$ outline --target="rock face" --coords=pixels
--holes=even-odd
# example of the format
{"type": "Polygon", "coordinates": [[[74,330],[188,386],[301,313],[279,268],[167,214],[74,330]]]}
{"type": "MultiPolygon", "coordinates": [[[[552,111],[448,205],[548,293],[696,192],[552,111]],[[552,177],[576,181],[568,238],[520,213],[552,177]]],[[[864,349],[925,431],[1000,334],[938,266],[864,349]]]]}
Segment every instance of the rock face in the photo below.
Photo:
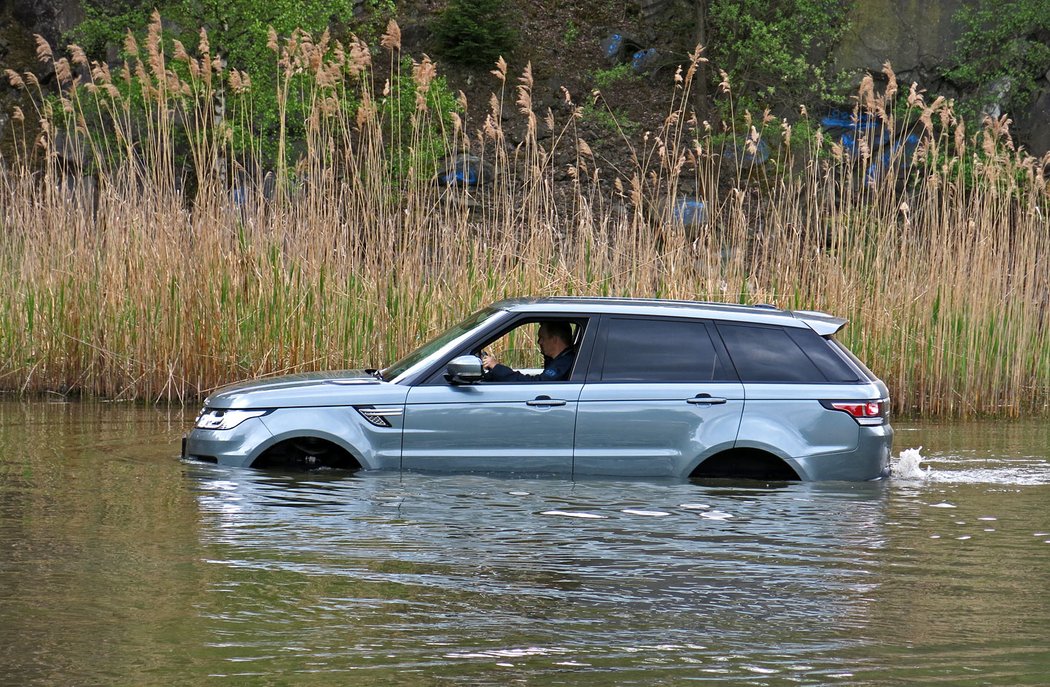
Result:
{"type": "Polygon", "coordinates": [[[19,24],[22,29],[32,34],[40,34],[54,46],[58,44],[61,35],[75,26],[85,18],[79,0],[14,0],[10,13],[12,19],[19,24]]]}
{"type": "MultiPolygon", "coordinates": [[[[62,35],[85,18],[78,0],[16,0],[0,3],[0,77],[7,68],[17,72],[33,71],[43,82],[51,76],[51,66],[42,64],[36,59],[34,34],[40,34],[55,47],[59,46],[62,35]]],[[[12,142],[10,134],[11,114],[15,106],[21,106],[23,110],[30,111],[29,104],[23,101],[23,93],[10,87],[6,78],[0,78],[0,154],[5,155],[10,152],[12,142]]]]}
{"type": "Polygon", "coordinates": [[[836,66],[843,71],[859,74],[868,71],[878,74],[885,62],[890,61],[900,83],[906,84],[915,81],[932,91],[941,82],[939,69],[946,67],[956,41],[961,37],[963,28],[954,19],[955,14],[968,3],[962,0],[864,0],[855,3],[850,16],[851,26],[834,56],[836,66]]]}
{"type": "Polygon", "coordinates": [[[1036,97],[1025,113],[1018,118],[1015,129],[1027,149],[1035,155],[1040,155],[1050,151],[1050,77],[1044,80],[1044,86],[1042,90],[1036,97]]]}
{"type": "MultiPolygon", "coordinates": [[[[939,75],[947,67],[956,42],[961,36],[964,28],[953,18],[961,8],[972,3],[964,0],[864,0],[855,3],[851,16],[851,29],[835,53],[835,62],[838,68],[848,73],[879,72],[886,61],[890,62],[900,83],[907,84],[914,81],[931,93],[953,97],[959,95],[939,75]]],[[[1014,122],[1012,129],[1015,141],[1020,141],[1028,151],[1037,156],[1050,151],[1050,70],[1038,83],[1039,88],[1028,107],[1021,111],[1007,113],[1014,122]]],[[[996,117],[1002,114],[1000,102],[1009,84],[999,84],[992,87],[987,95],[986,113],[996,117]]]]}
{"type": "MultiPolygon", "coordinates": [[[[914,81],[930,92],[953,97],[958,95],[940,76],[964,28],[953,18],[959,10],[975,0],[855,0],[851,12],[851,28],[834,54],[835,64],[841,71],[859,76],[866,71],[878,74],[886,61],[891,63],[899,81],[904,85],[914,81]]],[[[79,0],[0,0],[0,70],[33,71],[44,81],[50,77],[51,65],[42,65],[36,60],[33,34],[40,34],[58,49],[62,45],[60,36],[85,18],[79,0]]],[[[696,38],[698,3],[693,0],[635,0],[629,4],[639,25],[622,27],[637,30],[646,47],[677,52],[691,49],[696,38]]],[[[1046,65],[1048,71],[1038,84],[1041,88],[1026,111],[1008,113],[1014,121],[1014,134],[1034,155],[1050,151],[1050,65],[1046,65]]],[[[20,94],[9,87],[4,78],[0,83],[0,142],[4,139],[4,125],[13,105],[19,104],[20,94]]],[[[423,25],[433,11],[430,3],[405,2],[405,8],[417,12],[423,25]]],[[[549,64],[545,68],[551,72],[563,69],[563,65],[549,64]]],[[[537,64],[536,68],[542,72],[545,65],[537,64]]]]}

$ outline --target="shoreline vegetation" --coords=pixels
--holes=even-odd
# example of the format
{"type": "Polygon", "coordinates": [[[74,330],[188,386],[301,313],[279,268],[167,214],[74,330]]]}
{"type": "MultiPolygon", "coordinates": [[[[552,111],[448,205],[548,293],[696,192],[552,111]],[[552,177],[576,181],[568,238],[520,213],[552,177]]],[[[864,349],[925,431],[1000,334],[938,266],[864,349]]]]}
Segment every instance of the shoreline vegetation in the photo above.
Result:
{"type": "MultiPolygon", "coordinates": [[[[610,295],[774,304],[782,308],[820,310],[851,319],[840,338],[890,386],[894,413],[942,417],[1050,415],[1050,228],[1047,164],[1013,148],[1005,117],[968,130],[946,101],[898,86],[888,65],[884,89],[867,77],[857,93],[855,121],[876,121],[851,148],[819,134],[805,111],[793,124],[764,114],[735,113],[725,125],[701,120],[691,111],[700,51],[673,78],[663,127],[622,140],[632,165],[610,165],[579,132],[584,107],[566,93],[563,108],[534,111],[530,69],[515,77],[501,60],[492,73],[494,95],[485,121],[467,122],[464,109],[438,112],[427,97],[437,71],[427,57],[404,67],[397,26],[391,23],[377,52],[355,39],[346,44],[300,32],[283,39],[271,34],[282,114],[294,100],[305,104],[305,141],[290,141],[284,119],[271,138],[277,155],[268,159],[251,131],[251,75],[228,68],[209,49],[204,31],[194,56],[181,44],[166,45],[156,15],[143,47],[129,37],[126,68],[113,74],[74,46],[62,57],[41,41],[37,54],[56,68],[50,92],[27,74],[7,73],[10,84],[30,91],[36,112],[15,111],[11,125],[23,134],[0,172],[0,389],[27,394],[51,392],[126,400],[192,402],[223,383],[249,377],[310,370],[382,366],[489,301],[521,295],[610,295]],[[486,175],[481,187],[435,184],[440,160],[468,154],[486,175]],[[916,134],[912,151],[874,140],[888,131],[916,134]],[[682,198],[703,201],[702,221],[683,212],[682,198]],[[438,141],[440,156],[424,156],[438,141]]],[[[718,97],[731,100],[731,85],[723,81],[718,97]]]]}

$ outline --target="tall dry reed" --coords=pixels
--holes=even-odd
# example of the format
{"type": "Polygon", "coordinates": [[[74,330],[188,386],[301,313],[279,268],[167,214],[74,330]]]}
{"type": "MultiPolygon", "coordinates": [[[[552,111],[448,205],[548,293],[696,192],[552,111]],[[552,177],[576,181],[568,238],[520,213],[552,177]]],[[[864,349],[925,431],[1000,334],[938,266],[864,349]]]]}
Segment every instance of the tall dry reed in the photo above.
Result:
{"type": "MultiPolygon", "coordinates": [[[[897,94],[892,70],[883,93],[867,80],[858,93],[857,113],[877,116],[892,130],[916,132],[921,141],[912,161],[899,152],[882,162],[870,138],[853,154],[816,136],[800,144],[791,124],[744,114],[742,129],[699,121],[688,106],[700,52],[675,77],[664,125],[624,144],[631,168],[614,167],[579,134],[580,109],[566,93],[565,114],[536,110],[529,67],[516,78],[502,61],[496,67],[490,113],[480,122],[440,118],[423,98],[384,104],[388,83],[377,83],[368,46],[298,33],[285,41],[272,34],[282,112],[291,97],[309,102],[305,147],[295,158],[282,122],[275,168],[266,173],[260,150],[233,148],[233,128],[252,125],[250,112],[220,119],[215,113],[253,88],[250,75],[226,68],[210,53],[206,33],[192,56],[183,45],[165,55],[156,16],[144,47],[127,42],[134,59],[115,75],[74,48],[66,59],[40,43],[40,57],[54,64],[59,89],[50,100],[29,75],[7,74],[12,85],[33,90],[37,113],[16,112],[14,124],[27,132],[0,178],[0,387],[19,392],[75,392],[125,399],[189,401],[234,378],[312,369],[375,366],[392,360],[474,308],[507,296],[557,294],[616,295],[766,303],[831,312],[852,319],[841,338],[889,384],[898,413],[935,415],[1047,413],[1050,400],[1050,289],[1047,163],[1013,150],[1005,120],[968,132],[943,100],[897,94]],[[413,156],[439,130],[447,156],[471,152],[493,171],[483,189],[440,188],[413,156]],[[705,201],[707,221],[685,227],[675,208],[683,193],[705,201]],[[120,80],[137,86],[148,116],[134,117],[132,100],[115,87],[120,80]],[[775,162],[752,165],[761,129],[775,162]],[[192,166],[184,169],[176,160],[176,133],[183,133],[192,166]],[[525,135],[512,145],[505,123],[509,118],[525,135]],[[910,184],[896,169],[910,162],[910,184]]],[[[383,41],[390,73],[401,68],[400,36],[392,24],[383,41]]],[[[424,95],[436,72],[426,59],[406,75],[424,95]]]]}

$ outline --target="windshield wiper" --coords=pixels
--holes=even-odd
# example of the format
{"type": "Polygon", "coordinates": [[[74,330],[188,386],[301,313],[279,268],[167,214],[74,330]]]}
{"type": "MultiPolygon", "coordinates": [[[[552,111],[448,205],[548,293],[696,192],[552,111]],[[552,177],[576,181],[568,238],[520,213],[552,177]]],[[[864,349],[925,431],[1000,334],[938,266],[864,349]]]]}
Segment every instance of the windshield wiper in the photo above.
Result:
{"type": "Polygon", "coordinates": [[[385,381],[384,377],[379,369],[366,369],[365,371],[380,381],[385,381]]]}

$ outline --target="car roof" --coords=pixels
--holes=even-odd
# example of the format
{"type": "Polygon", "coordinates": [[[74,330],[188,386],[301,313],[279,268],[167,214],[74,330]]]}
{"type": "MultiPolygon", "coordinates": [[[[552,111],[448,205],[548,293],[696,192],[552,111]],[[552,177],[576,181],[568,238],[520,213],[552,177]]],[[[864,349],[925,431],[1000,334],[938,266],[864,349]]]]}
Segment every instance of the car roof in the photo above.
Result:
{"type": "Polygon", "coordinates": [[[822,336],[834,334],[846,324],[848,320],[820,312],[783,310],[771,305],[744,305],[725,303],[680,300],[612,297],[582,297],[561,296],[555,297],[517,298],[503,300],[493,304],[492,308],[521,313],[537,312],[573,314],[616,314],[649,315],[671,317],[690,317],[797,327],[809,327],[822,336]]]}

